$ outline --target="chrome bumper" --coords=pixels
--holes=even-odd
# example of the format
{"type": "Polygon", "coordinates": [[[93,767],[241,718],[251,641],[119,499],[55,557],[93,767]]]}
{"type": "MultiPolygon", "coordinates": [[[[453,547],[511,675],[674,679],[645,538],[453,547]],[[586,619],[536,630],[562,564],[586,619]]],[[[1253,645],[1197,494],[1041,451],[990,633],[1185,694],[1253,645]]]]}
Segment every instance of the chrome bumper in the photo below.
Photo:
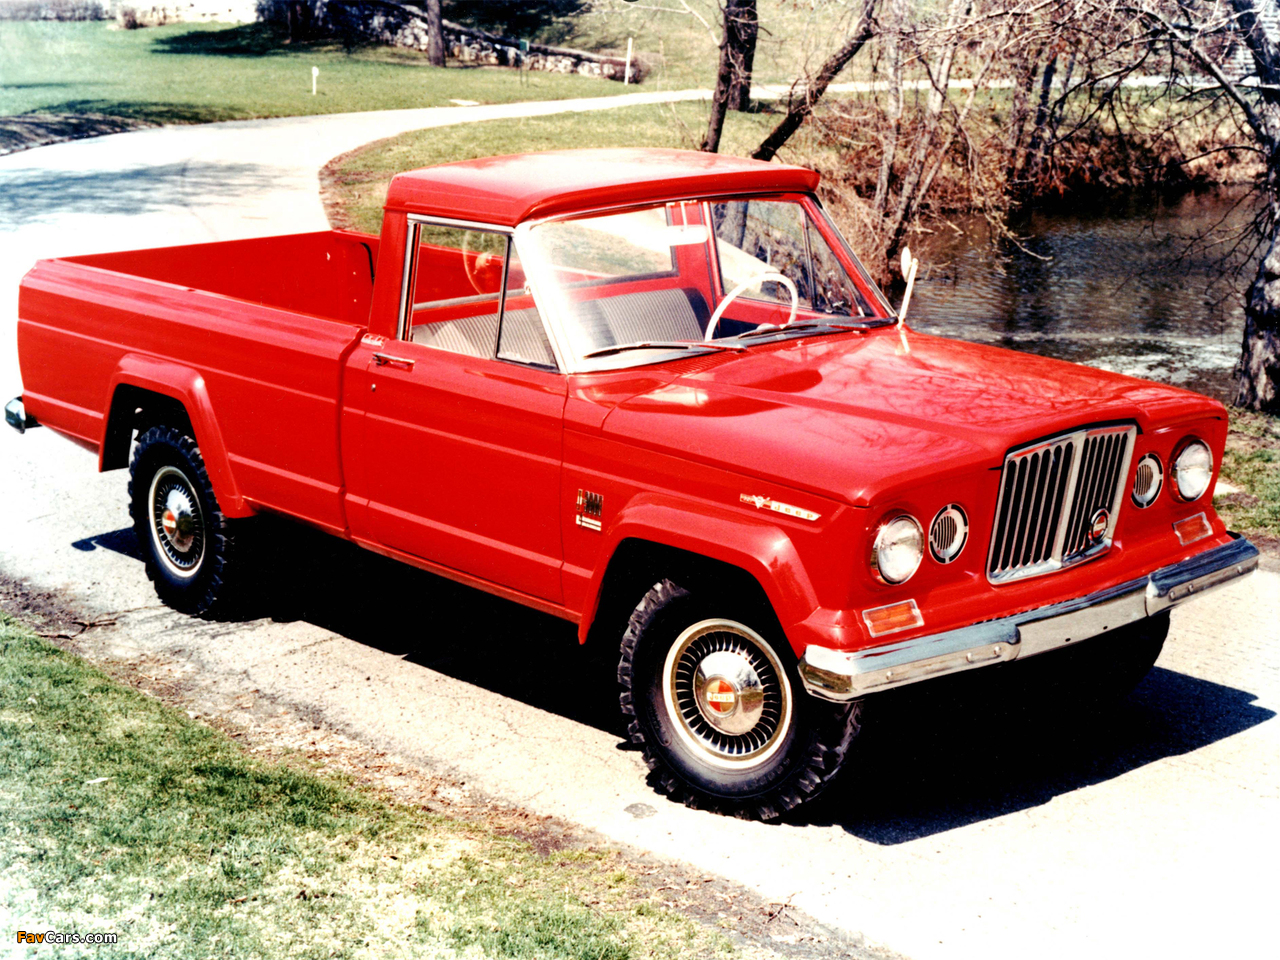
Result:
{"type": "Polygon", "coordinates": [[[35,418],[27,414],[21,396],[8,402],[4,408],[5,420],[8,424],[20,433],[40,425],[35,418]]]}
{"type": "Polygon", "coordinates": [[[1092,637],[1162,612],[1179,603],[1252,572],[1258,565],[1258,550],[1244,538],[1234,534],[1234,541],[1137,579],[1100,592],[1001,619],[854,652],[842,652],[810,644],[799,664],[799,673],[808,692],[822,699],[842,701],[936,677],[1032,656],[1092,637]]]}

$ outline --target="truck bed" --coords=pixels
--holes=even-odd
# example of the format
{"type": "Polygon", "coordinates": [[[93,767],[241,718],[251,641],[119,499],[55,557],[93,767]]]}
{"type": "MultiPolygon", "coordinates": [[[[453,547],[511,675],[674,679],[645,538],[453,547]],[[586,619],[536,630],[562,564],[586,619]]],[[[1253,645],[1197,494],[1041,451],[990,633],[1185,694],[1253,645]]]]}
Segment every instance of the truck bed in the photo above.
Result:
{"type": "Polygon", "coordinates": [[[326,232],[65,258],[37,262],[20,289],[18,335],[25,401],[33,417],[91,449],[102,451],[111,404],[121,401],[121,387],[152,390],[183,399],[212,474],[220,461],[229,515],[245,515],[263,508],[292,514],[338,534],[345,530],[338,424],[345,360],[367,326],[378,238],[352,233],[326,232]],[[200,421],[201,409],[218,410],[207,426],[200,421]]]}
{"type": "Polygon", "coordinates": [[[62,258],[64,261],[278,308],[285,311],[364,325],[368,318],[379,237],[340,230],[313,233],[62,258]]]}

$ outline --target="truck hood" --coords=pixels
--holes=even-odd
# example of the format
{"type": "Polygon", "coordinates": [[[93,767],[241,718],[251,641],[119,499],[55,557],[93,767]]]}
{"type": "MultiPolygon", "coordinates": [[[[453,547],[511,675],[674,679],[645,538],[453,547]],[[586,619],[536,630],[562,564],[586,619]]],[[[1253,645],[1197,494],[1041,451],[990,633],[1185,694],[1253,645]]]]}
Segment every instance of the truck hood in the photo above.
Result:
{"type": "Polygon", "coordinates": [[[604,433],[617,439],[859,505],[917,483],[980,469],[999,468],[1008,449],[1085,424],[1123,420],[1136,422],[1143,433],[1166,423],[1225,414],[1218,402],[1184,390],[1043,357],[887,328],[862,333],[804,338],[672,366],[675,377],[616,404],[603,423],[604,433]]]}

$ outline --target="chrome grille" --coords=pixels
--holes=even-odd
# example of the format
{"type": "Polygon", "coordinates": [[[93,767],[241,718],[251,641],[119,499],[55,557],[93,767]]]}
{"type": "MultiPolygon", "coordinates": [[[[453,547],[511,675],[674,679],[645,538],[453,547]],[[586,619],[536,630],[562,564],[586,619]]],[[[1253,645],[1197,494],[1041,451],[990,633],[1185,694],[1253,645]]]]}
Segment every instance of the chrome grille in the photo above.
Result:
{"type": "Polygon", "coordinates": [[[988,579],[994,583],[1047,574],[1098,555],[1110,547],[1130,462],[1136,429],[1130,425],[1084,429],[1055,437],[1009,453],[1003,468],[988,562],[988,579]],[[1095,522],[1106,522],[1100,536],[1094,529],[1095,522]]]}

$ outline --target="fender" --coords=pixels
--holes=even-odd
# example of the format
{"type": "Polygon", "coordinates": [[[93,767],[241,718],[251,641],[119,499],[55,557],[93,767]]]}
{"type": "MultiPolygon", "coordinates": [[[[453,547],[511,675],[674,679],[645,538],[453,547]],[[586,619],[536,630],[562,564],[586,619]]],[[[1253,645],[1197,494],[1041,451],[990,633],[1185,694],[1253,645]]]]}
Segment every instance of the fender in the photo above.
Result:
{"type": "MultiPolygon", "coordinates": [[[[254,512],[244,499],[234,479],[227,450],[209,398],[204,378],[196,369],[160,359],[139,354],[126,354],[120,361],[110,380],[103,409],[109,412],[118,387],[126,385],[143,389],[174,399],[183,405],[191,422],[195,437],[220,506],[227,517],[236,518],[251,516],[254,512]]],[[[103,433],[99,445],[99,471],[106,469],[105,456],[110,416],[103,417],[103,433]]]]}
{"type": "Polygon", "coordinates": [[[582,618],[579,623],[579,641],[584,643],[598,608],[604,576],[621,543],[629,539],[647,541],[719,561],[744,570],[760,584],[784,629],[806,619],[820,606],[809,577],[786,530],[774,523],[703,501],[691,505],[670,494],[641,493],[618,512],[606,532],[602,555],[609,559],[598,564],[589,585],[582,618]]]}

